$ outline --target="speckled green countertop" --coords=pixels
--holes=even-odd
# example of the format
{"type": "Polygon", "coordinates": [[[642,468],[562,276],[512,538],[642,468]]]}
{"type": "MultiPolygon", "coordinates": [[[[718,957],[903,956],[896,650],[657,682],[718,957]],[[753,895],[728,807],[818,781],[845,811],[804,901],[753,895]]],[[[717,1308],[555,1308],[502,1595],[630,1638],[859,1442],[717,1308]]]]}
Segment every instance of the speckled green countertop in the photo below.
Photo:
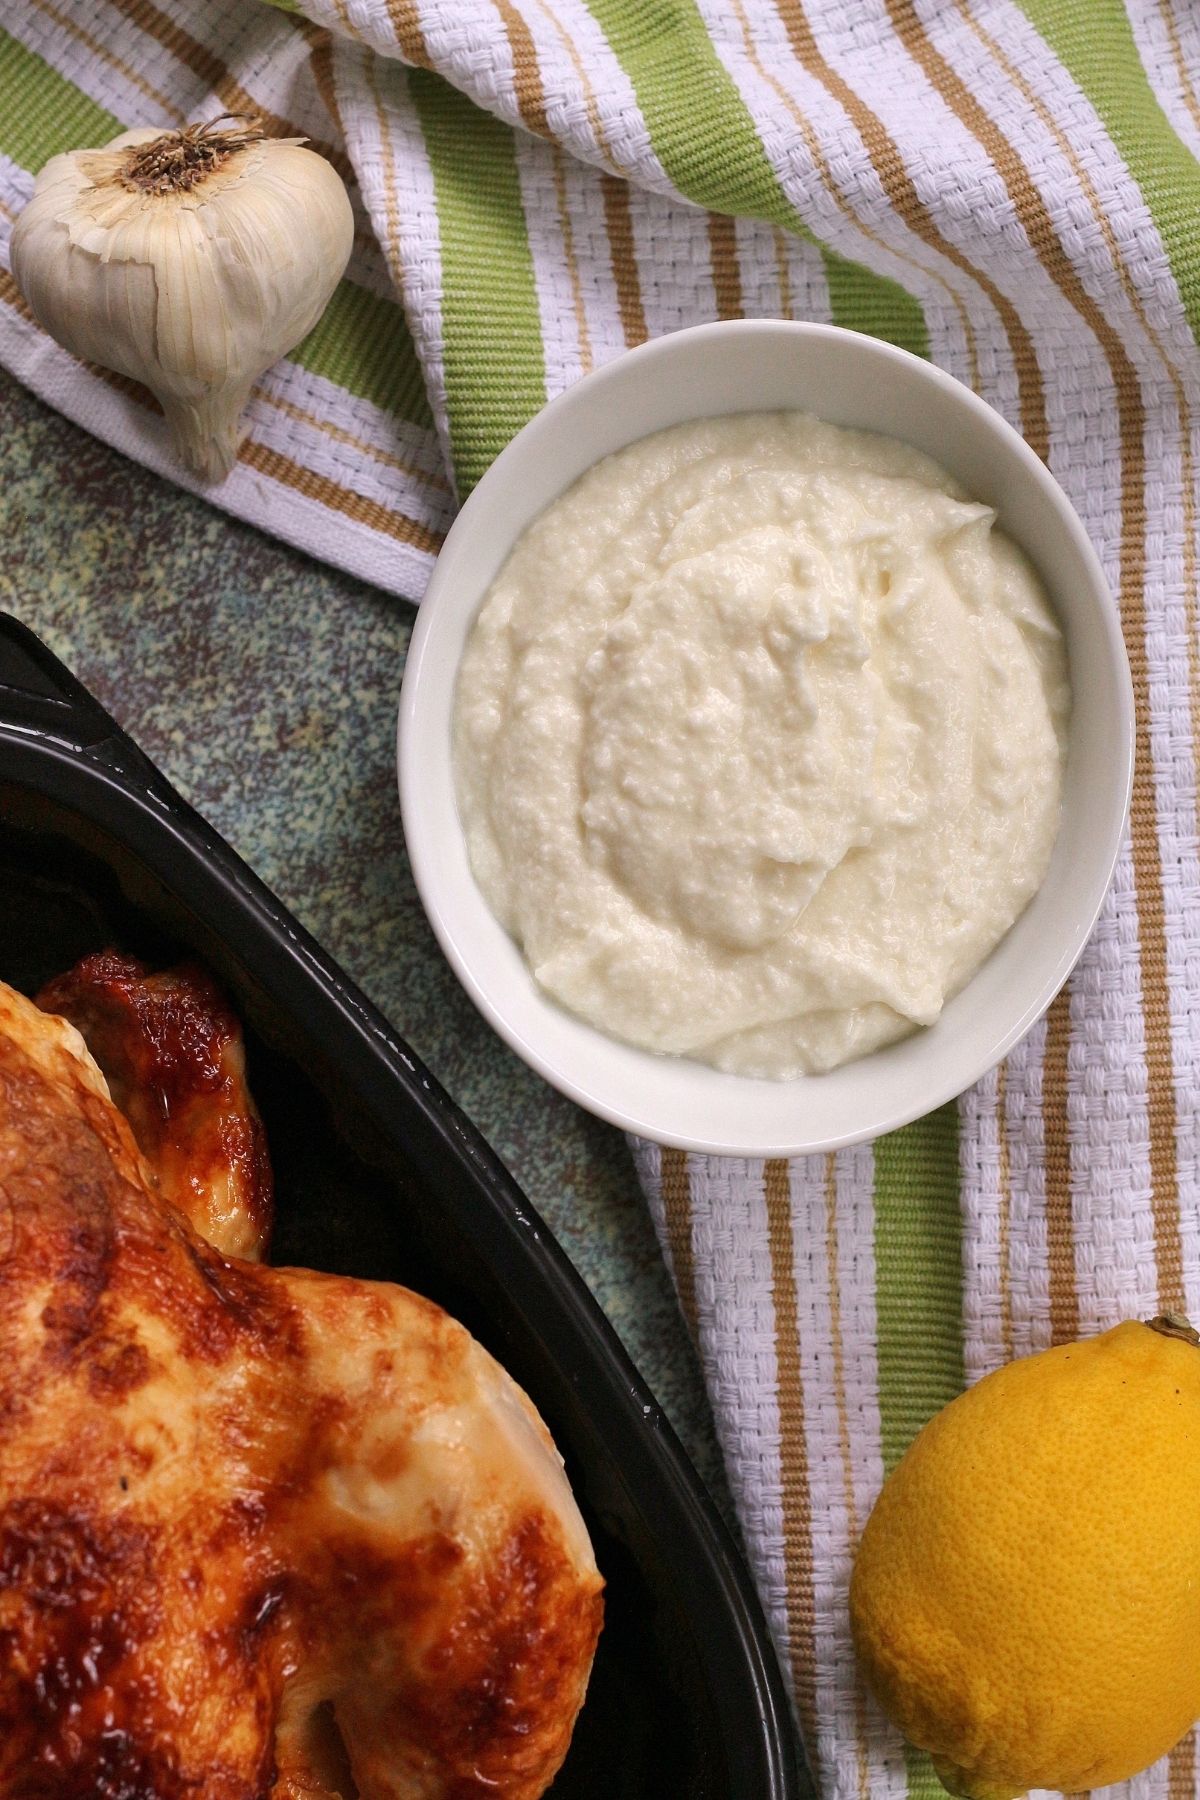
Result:
{"type": "Polygon", "coordinates": [[[622,1137],[552,1091],[507,1050],[477,1015],[444,963],[417,899],[403,845],[394,774],[395,711],[414,610],[237,523],[130,462],[40,404],[0,371],[0,604],[35,629],[378,1004],[498,1151],[588,1282],[710,1485],[723,1500],[719,1460],[698,1371],[622,1137]]]}

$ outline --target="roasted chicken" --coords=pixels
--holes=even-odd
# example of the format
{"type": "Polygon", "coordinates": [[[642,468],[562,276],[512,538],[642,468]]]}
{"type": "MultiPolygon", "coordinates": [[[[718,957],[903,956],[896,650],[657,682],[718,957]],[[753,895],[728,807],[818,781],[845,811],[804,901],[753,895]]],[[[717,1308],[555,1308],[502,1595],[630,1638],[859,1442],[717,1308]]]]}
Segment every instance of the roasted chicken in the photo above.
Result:
{"type": "Polygon", "coordinates": [[[157,1192],[184,1212],[204,1240],[226,1255],[258,1259],[265,1253],[272,1219],[271,1169],[261,1121],[247,1087],[241,1024],[210,976],[194,963],[155,973],[131,956],[108,950],[84,957],[73,969],[49,982],[36,997],[40,1008],[66,1018],[79,1030],[106,1079],[110,1095],[131,1126],[157,1192]]]}
{"type": "Polygon", "coordinates": [[[189,1186],[162,1179],[162,1144],[146,1131],[136,1058],[109,1063],[141,1145],[75,1028],[0,984],[0,1800],[471,1800],[535,1800],[558,1771],[584,1691],[601,1621],[601,1586],[589,1540],[549,1435],[528,1399],[490,1356],[437,1306],[395,1286],[259,1265],[216,1250],[185,1216],[189,1186]]]}

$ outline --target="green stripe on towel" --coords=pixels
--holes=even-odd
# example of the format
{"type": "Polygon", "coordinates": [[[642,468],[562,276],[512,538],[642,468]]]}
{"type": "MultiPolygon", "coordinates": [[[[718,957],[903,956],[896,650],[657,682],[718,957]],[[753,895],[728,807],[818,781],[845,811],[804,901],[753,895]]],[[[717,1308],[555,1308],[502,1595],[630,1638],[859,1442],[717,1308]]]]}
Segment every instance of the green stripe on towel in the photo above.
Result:
{"type": "Polygon", "coordinates": [[[692,0],[588,0],[588,5],[632,83],[657,156],[673,185],[690,199],[714,211],[762,218],[805,237],[822,251],[834,320],[839,325],[883,337],[922,356],[929,356],[928,336],[921,304],[899,284],[837,254],[820,243],[788,199],[773,170],[749,110],[720,58],[692,0]],[[723,147],[719,156],[712,154],[716,143],[723,147]]]}
{"type": "Polygon", "coordinates": [[[507,442],[546,402],[545,367],[537,293],[511,128],[479,108],[438,76],[415,69],[408,76],[433,174],[442,250],[442,319],[447,407],[453,460],[460,495],[464,498],[507,442]]]}
{"type": "MultiPolygon", "coordinates": [[[[952,1103],[874,1144],[875,1242],[878,1376],[882,1455],[885,1473],[892,1471],[923,1423],[964,1388],[962,1262],[957,1105],[952,1103]]],[[[927,1755],[905,1745],[909,1800],[946,1800],[927,1755]]]]}
{"type": "Polygon", "coordinates": [[[427,430],[433,423],[416,351],[401,308],[395,302],[344,280],[337,287],[321,320],[293,354],[292,360],[371,403],[427,430]]]}

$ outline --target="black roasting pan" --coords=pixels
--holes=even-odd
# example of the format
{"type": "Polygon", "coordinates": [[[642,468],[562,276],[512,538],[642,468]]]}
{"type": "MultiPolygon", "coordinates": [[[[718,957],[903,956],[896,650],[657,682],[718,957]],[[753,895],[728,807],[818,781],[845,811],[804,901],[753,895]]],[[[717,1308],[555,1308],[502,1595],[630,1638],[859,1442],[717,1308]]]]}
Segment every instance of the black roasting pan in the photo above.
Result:
{"type": "Polygon", "coordinates": [[[796,1763],[786,1695],[759,1604],[739,1554],[669,1426],[588,1291],[497,1158],[388,1024],[225,843],[172,788],[101,707],[23,624],[0,613],[0,977],[28,992],[90,950],[112,943],[157,963],[193,954],[215,970],[245,1023],[251,1080],[267,1129],[279,1196],[273,1260],[403,1283],[434,1298],[463,1320],[529,1391],[563,1451],[607,1580],[607,1625],[569,1759],[552,1789],[556,1800],[789,1800],[812,1792],[796,1763]]]}

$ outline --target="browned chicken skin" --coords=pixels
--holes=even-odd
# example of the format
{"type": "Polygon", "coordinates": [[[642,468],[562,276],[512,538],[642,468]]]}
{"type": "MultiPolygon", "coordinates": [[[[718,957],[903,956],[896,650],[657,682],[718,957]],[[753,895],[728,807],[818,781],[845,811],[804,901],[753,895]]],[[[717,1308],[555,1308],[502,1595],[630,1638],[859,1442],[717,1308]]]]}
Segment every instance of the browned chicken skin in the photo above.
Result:
{"type": "Polygon", "coordinates": [[[226,1259],[151,1187],[140,1150],[76,1031],[0,984],[0,1800],[320,1800],[357,1791],[366,1800],[537,1800],[564,1757],[599,1632],[602,1601],[591,1547],[547,1432],[526,1397],[471,1337],[436,1306],[397,1287],[226,1259]]]}
{"type": "Polygon", "coordinates": [[[265,1253],[272,1221],[271,1171],[262,1124],[246,1084],[241,1023],[209,975],[193,963],[154,974],[134,957],[109,949],[83,958],[75,967],[46,984],[36,998],[40,1008],[67,1018],[79,1031],[106,1078],[112,1099],[130,1124],[160,1193],[185,1213],[202,1237],[224,1254],[257,1259],[265,1253]]]}

